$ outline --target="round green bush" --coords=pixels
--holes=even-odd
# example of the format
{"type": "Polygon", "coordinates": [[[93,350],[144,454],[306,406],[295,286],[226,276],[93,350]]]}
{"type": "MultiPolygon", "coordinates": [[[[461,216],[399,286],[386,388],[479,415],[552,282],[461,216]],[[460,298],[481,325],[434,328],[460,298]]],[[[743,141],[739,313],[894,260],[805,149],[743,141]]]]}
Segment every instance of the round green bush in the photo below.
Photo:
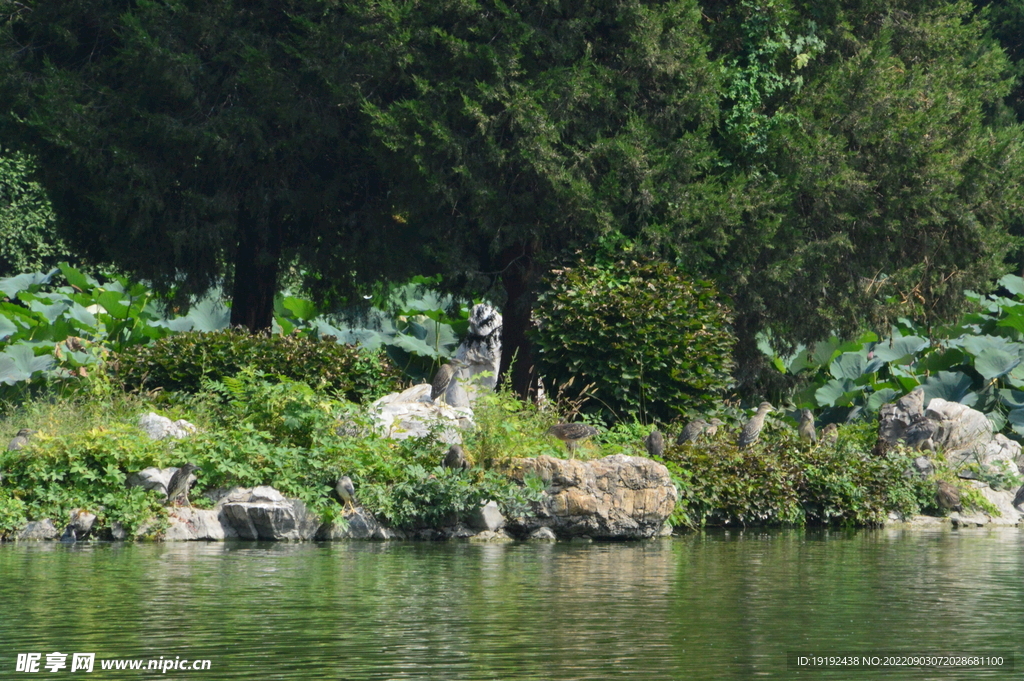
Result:
{"type": "Polygon", "coordinates": [[[166,391],[199,392],[204,378],[218,380],[237,374],[244,366],[254,366],[269,376],[279,375],[305,383],[315,389],[333,393],[359,403],[399,389],[402,375],[382,353],[368,353],[353,346],[292,335],[251,334],[243,329],[227,329],[213,332],[193,332],[174,334],[147,345],[133,346],[118,354],[112,365],[118,378],[130,389],[150,390],[160,388],[166,391]]]}
{"type": "Polygon", "coordinates": [[[606,265],[581,264],[553,272],[548,291],[541,296],[535,309],[536,326],[533,336],[542,377],[560,395],[574,400],[587,385],[594,397],[585,404],[584,411],[598,412],[606,419],[623,419],[630,413],[644,420],[667,420],[677,414],[707,407],[730,386],[734,338],[730,331],[731,311],[719,300],[713,283],[692,280],[665,262],[623,260],[606,265]]]}

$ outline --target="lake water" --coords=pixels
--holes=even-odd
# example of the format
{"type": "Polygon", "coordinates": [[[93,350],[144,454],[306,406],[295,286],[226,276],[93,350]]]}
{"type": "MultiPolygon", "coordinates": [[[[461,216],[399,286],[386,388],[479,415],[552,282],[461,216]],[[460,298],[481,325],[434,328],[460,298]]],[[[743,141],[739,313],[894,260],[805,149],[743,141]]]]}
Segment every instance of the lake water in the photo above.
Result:
{"type": "Polygon", "coordinates": [[[712,532],[640,543],[549,544],[385,543],[342,542],[326,544],[206,543],[169,544],[41,543],[0,545],[0,678],[337,679],[848,679],[927,679],[1024,678],[1024,530],[712,532]],[[791,667],[790,655],[863,656],[961,654],[1005,657],[1004,666],[960,670],[851,668],[829,670],[791,667]],[[164,659],[211,660],[208,671],[103,671],[102,661],[164,659]],[[18,653],[41,653],[37,674],[16,672],[18,653]],[[71,671],[71,653],[95,653],[94,672],[71,671]],[[53,673],[43,667],[50,652],[68,653],[67,667],[53,673]]]}

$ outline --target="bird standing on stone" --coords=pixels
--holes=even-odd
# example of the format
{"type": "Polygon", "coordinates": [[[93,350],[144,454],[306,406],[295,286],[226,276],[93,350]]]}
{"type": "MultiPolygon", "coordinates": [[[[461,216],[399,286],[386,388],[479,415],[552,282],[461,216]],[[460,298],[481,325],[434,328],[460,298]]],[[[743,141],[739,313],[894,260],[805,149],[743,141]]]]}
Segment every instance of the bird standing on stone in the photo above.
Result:
{"type": "Polygon", "coordinates": [[[962,509],[959,490],[951,484],[943,480],[937,481],[937,500],[940,507],[946,510],[954,510],[960,512],[962,509]]]}
{"type": "Polygon", "coordinates": [[[335,489],[344,506],[344,511],[355,508],[355,493],[354,486],[349,476],[346,475],[339,478],[336,483],[335,489]]]}
{"type": "Polygon", "coordinates": [[[698,438],[710,425],[703,419],[695,419],[687,424],[676,440],[676,444],[683,444],[695,442],[698,438]]]}
{"type": "Polygon", "coordinates": [[[664,437],[660,431],[655,428],[645,440],[646,449],[649,457],[660,457],[664,454],[665,448],[665,442],[664,437]]]}
{"type": "Polygon", "coordinates": [[[431,400],[435,401],[445,395],[449,386],[457,371],[465,365],[461,360],[453,359],[452,361],[441,366],[435,375],[431,385],[431,400]]]}
{"type": "Polygon", "coordinates": [[[188,497],[188,492],[192,481],[190,476],[194,472],[201,472],[202,469],[191,463],[184,463],[172,476],[167,487],[167,503],[174,504],[179,496],[184,495],[186,504],[191,507],[188,497]]]}
{"type": "Polygon", "coordinates": [[[22,428],[24,429],[19,430],[15,437],[9,442],[7,449],[10,451],[17,451],[23,449],[28,443],[30,436],[36,432],[32,430],[22,428]]]}
{"type": "Polygon", "coordinates": [[[817,436],[814,425],[814,416],[810,409],[804,409],[801,411],[798,428],[798,435],[802,441],[808,441],[813,443],[817,443],[817,436]]]}
{"type": "Polygon", "coordinates": [[[453,444],[447,452],[442,462],[442,466],[446,468],[458,470],[467,470],[471,467],[462,447],[457,444],[453,444]]]}
{"type": "Polygon", "coordinates": [[[582,440],[597,434],[598,430],[594,427],[583,423],[565,423],[551,426],[546,433],[552,435],[565,442],[571,458],[572,458],[579,442],[582,440]]]}
{"type": "Polygon", "coordinates": [[[743,427],[740,434],[738,443],[741,448],[745,448],[756,442],[763,427],[765,418],[767,413],[774,410],[771,404],[767,402],[762,402],[759,406],[757,412],[746,423],[743,427]]]}

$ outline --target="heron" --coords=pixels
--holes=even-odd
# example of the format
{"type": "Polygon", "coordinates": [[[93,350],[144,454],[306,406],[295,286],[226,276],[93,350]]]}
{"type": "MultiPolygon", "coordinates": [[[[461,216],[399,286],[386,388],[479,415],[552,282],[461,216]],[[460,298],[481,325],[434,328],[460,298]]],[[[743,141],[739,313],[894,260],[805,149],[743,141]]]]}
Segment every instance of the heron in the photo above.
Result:
{"type": "Polygon", "coordinates": [[[802,409],[800,415],[798,427],[798,432],[799,438],[803,441],[808,441],[812,443],[817,443],[817,436],[814,425],[814,417],[811,409],[802,409]]]}
{"type": "Polygon", "coordinates": [[[187,462],[176,471],[172,476],[167,486],[167,503],[174,504],[179,496],[184,495],[186,504],[191,507],[188,497],[188,492],[193,480],[191,476],[193,472],[202,472],[202,469],[194,464],[187,462]]]}
{"type": "Polygon", "coordinates": [[[458,444],[452,444],[442,461],[442,466],[446,468],[458,470],[467,470],[471,467],[462,447],[458,444]]]}
{"type": "Polygon", "coordinates": [[[962,507],[959,490],[953,485],[943,480],[937,481],[937,489],[936,496],[940,507],[946,510],[954,510],[960,512],[962,511],[962,507]]]}
{"type": "Polygon", "coordinates": [[[764,424],[765,417],[769,412],[775,410],[769,402],[762,402],[759,406],[757,411],[744,426],[740,434],[738,443],[741,448],[746,448],[757,441],[764,424]]]}
{"type": "Polygon", "coordinates": [[[467,364],[461,360],[453,359],[452,361],[441,366],[435,375],[431,384],[431,400],[435,401],[439,398],[443,398],[447,391],[448,387],[458,370],[467,364]]]}
{"type": "Polygon", "coordinates": [[[695,442],[698,438],[710,425],[703,419],[695,419],[687,424],[676,440],[676,444],[682,444],[695,442]]]}
{"type": "Polygon", "coordinates": [[[345,475],[340,477],[336,482],[335,489],[337,493],[344,505],[344,511],[354,510],[356,505],[355,498],[355,492],[353,483],[349,476],[345,475]]]}
{"type": "Polygon", "coordinates": [[[665,442],[663,434],[659,430],[654,429],[645,440],[646,449],[650,457],[660,457],[664,454],[665,448],[665,442]]]}
{"type": "Polygon", "coordinates": [[[36,431],[24,428],[19,430],[15,437],[10,440],[7,449],[10,451],[18,451],[24,448],[28,443],[30,438],[36,431]]]}
{"type": "Polygon", "coordinates": [[[565,423],[553,425],[548,429],[547,434],[552,435],[565,442],[570,458],[572,458],[579,442],[598,433],[596,428],[587,424],[579,423],[565,423]]]}

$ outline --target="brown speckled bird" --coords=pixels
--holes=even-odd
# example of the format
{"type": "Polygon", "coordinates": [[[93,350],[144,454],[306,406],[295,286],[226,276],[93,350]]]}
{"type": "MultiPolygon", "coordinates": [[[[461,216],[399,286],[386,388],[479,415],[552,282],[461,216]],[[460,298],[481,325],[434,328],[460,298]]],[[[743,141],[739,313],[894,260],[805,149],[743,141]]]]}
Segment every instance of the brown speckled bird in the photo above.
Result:
{"type": "Polygon", "coordinates": [[[814,425],[814,416],[810,409],[802,409],[800,415],[798,427],[798,433],[799,437],[802,441],[806,441],[814,443],[817,442],[817,436],[814,425]]]}
{"type": "Polygon", "coordinates": [[[553,425],[548,429],[547,434],[552,435],[565,442],[567,448],[571,458],[580,441],[597,434],[598,430],[594,427],[583,423],[566,423],[553,425]]]}
{"type": "Polygon", "coordinates": [[[645,444],[649,457],[660,457],[664,454],[665,448],[665,442],[663,434],[659,430],[654,429],[645,440],[645,444]]]}
{"type": "Polygon", "coordinates": [[[193,480],[191,476],[193,472],[197,471],[201,472],[202,469],[191,463],[184,463],[172,476],[167,487],[167,503],[174,505],[180,495],[184,495],[186,504],[191,507],[188,497],[189,488],[193,480]]]}
{"type": "Polygon", "coordinates": [[[21,429],[9,443],[7,449],[10,451],[17,451],[23,449],[28,443],[29,439],[36,431],[28,429],[21,429]]]}
{"type": "Polygon", "coordinates": [[[346,475],[338,478],[334,489],[343,503],[343,512],[354,509],[356,503],[354,486],[350,477],[346,475]]]}
{"type": "Polygon", "coordinates": [[[757,411],[743,427],[739,437],[738,443],[741,448],[745,448],[756,442],[763,427],[765,418],[767,413],[774,410],[771,404],[767,402],[762,402],[759,406],[757,411]]]}
{"type": "Polygon", "coordinates": [[[676,440],[676,444],[683,444],[695,442],[700,436],[710,425],[703,419],[695,419],[687,424],[676,440]]]}
{"type": "Polygon", "coordinates": [[[834,423],[830,423],[825,426],[822,431],[820,440],[822,444],[833,446],[837,443],[838,435],[838,426],[834,423]]]}
{"type": "Polygon", "coordinates": [[[937,483],[937,500],[940,507],[945,510],[963,511],[961,503],[959,490],[951,484],[940,479],[937,483]]]}
{"type": "Polygon", "coordinates": [[[709,440],[714,438],[717,434],[719,427],[724,424],[719,418],[712,418],[702,434],[704,438],[709,440]]]}
{"type": "Polygon", "coordinates": [[[451,381],[459,369],[465,365],[461,360],[452,359],[454,360],[441,366],[435,375],[431,385],[431,400],[435,401],[439,398],[443,398],[451,381]]]}
{"type": "Polygon", "coordinates": [[[471,467],[462,447],[457,444],[453,444],[447,452],[442,462],[442,466],[446,468],[460,470],[467,470],[471,467]]]}

